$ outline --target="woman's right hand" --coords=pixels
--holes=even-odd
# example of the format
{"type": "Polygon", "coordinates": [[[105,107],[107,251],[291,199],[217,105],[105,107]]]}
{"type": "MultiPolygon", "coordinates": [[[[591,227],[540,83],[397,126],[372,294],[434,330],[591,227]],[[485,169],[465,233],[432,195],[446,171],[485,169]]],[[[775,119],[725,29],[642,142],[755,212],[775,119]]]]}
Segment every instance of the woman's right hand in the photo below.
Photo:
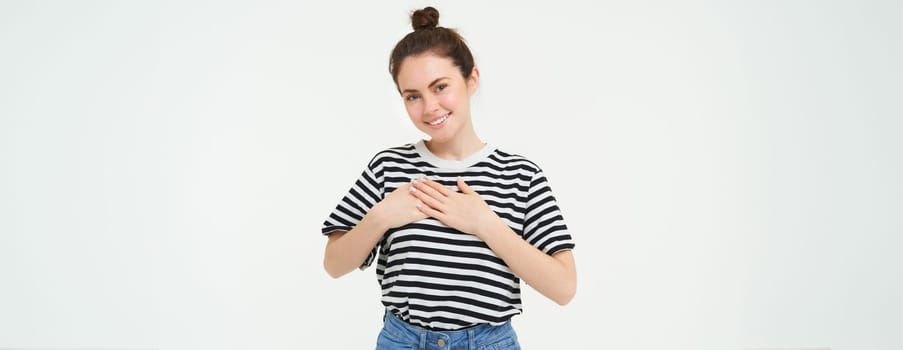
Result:
{"type": "Polygon", "coordinates": [[[417,208],[423,203],[411,194],[412,184],[405,184],[389,194],[381,201],[372,207],[366,216],[372,216],[372,219],[387,230],[398,227],[424,219],[428,216],[417,208]]]}

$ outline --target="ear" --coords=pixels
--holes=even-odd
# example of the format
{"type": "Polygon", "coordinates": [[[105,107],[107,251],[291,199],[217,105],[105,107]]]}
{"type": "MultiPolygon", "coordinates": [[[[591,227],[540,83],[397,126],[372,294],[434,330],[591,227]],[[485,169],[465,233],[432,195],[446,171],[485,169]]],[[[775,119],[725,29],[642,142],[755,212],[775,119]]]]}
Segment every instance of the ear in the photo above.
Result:
{"type": "Polygon", "coordinates": [[[479,85],[479,71],[477,67],[473,67],[471,74],[467,81],[468,91],[469,95],[473,95],[476,92],[479,85]]]}

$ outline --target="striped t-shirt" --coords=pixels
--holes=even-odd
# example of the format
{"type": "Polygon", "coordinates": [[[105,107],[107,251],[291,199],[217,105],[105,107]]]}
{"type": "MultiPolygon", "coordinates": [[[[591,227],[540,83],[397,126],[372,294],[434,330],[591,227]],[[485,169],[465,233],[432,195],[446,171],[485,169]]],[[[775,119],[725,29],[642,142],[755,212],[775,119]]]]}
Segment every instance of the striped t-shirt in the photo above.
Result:
{"type": "MultiPolygon", "coordinates": [[[[382,289],[382,303],[392,312],[411,324],[438,330],[455,330],[483,323],[500,324],[522,311],[519,279],[497,255],[481,240],[475,236],[449,227],[432,217],[388,230],[360,268],[365,268],[377,260],[376,275],[382,289]]],[[[421,176],[425,176],[457,192],[456,178],[460,176],[514,232],[548,255],[575,247],[545,176],[537,165],[521,156],[504,152],[488,145],[465,160],[457,161],[438,158],[429,151],[422,140],[416,143],[387,149],[376,154],[358,179],[322,225],[324,235],[339,231],[349,231],[357,225],[370,208],[394,190],[421,176]]]]}

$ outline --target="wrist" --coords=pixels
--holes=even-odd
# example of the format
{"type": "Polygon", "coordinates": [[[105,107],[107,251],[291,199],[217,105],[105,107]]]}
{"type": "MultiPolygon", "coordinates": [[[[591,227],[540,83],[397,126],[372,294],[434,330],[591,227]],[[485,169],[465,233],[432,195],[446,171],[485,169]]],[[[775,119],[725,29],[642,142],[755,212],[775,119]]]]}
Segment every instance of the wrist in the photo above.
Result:
{"type": "Polygon", "coordinates": [[[383,233],[389,229],[390,227],[386,224],[386,220],[383,219],[380,203],[378,203],[372,207],[362,219],[359,225],[362,225],[369,228],[369,230],[375,231],[383,233]]]}
{"type": "Polygon", "coordinates": [[[484,240],[491,239],[493,235],[500,234],[504,232],[509,228],[503,219],[494,214],[493,217],[487,220],[484,224],[479,226],[475,235],[484,240]]]}

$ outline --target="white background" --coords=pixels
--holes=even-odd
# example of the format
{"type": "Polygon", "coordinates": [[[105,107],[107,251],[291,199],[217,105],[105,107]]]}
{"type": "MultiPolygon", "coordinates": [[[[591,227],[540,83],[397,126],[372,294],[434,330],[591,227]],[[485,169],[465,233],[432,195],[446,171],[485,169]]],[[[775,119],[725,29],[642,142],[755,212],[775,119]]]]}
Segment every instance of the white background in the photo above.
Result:
{"type": "MultiPolygon", "coordinates": [[[[699,349],[822,348],[859,350],[903,348],[903,257],[903,86],[903,5],[895,1],[793,1],[725,1],[547,2],[530,6],[517,2],[458,1],[438,4],[441,24],[459,29],[474,50],[483,81],[472,108],[478,133],[489,142],[533,159],[546,170],[577,244],[578,295],[563,309],[525,287],[525,312],[514,321],[526,349],[699,349]]],[[[387,71],[390,48],[410,29],[406,14],[426,2],[94,1],[2,1],[0,11],[0,348],[311,349],[371,349],[382,321],[379,291],[372,269],[332,280],[323,272],[320,224],[376,151],[422,138],[409,121],[387,71]]]]}

